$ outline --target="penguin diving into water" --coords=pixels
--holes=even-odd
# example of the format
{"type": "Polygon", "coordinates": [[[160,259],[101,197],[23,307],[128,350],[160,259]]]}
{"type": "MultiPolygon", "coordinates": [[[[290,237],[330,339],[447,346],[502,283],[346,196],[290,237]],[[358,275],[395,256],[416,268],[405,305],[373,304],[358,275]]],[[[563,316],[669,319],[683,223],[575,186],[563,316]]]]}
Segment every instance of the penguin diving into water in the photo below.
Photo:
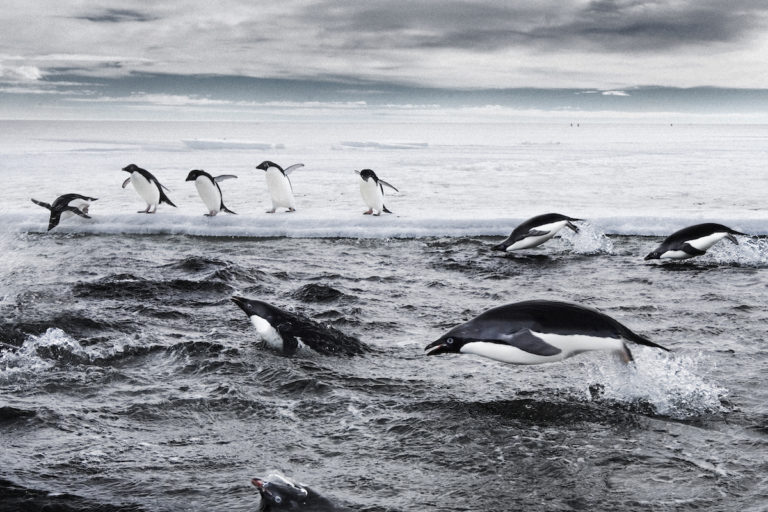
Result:
{"type": "Polygon", "coordinates": [[[680,260],[702,255],[717,242],[725,238],[735,244],[739,244],[734,235],[747,235],[720,224],[712,223],[703,223],[684,228],[671,234],[652,252],[645,256],[644,260],[661,259],[671,259],[680,260]]]}
{"type": "Polygon", "coordinates": [[[77,215],[84,218],[90,219],[88,212],[91,202],[95,201],[98,199],[73,193],[69,193],[60,196],[51,204],[46,203],[35,199],[31,199],[32,202],[49,210],[50,212],[48,231],[59,225],[60,221],[73,215],[77,215]]]}
{"type": "Polygon", "coordinates": [[[360,176],[361,180],[359,184],[360,192],[364,202],[368,208],[363,215],[369,215],[380,216],[382,212],[387,213],[392,213],[384,204],[384,186],[385,186],[399,193],[399,190],[387,182],[377,177],[374,171],[370,169],[364,169],[361,171],[354,171],[360,176]]]}
{"type": "Polygon", "coordinates": [[[310,319],[294,313],[280,309],[262,301],[235,296],[230,299],[244,311],[257,331],[261,339],[269,348],[287,356],[292,356],[309,350],[326,355],[353,356],[362,354],[367,350],[367,346],[355,337],[349,336],[330,326],[325,326],[310,319]]]}
{"type": "Polygon", "coordinates": [[[586,351],[602,351],[617,354],[626,364],[634,360],[626,342],[669,350],[630,330],[616,320],[594,309],[571,303],[545,300],[533,300],[509,304],[491,309],[466,322],[455,327],[424,348],[428,356],[449,353],[473,354],[509,364],[538,364],[559,361],[586,351]]]}
{"type": "Polygon", "coordinates": [[[255,168],[265,171],[265,175],[272,202],[272,208],[266,213],[274,213],[279,208],[286,208],[288,212],[292,212],[296,211],[292,185],[288,176],[292,172],[297,169],[304,166],[304,164],[295,164],[285,169],[273,162],[269,161],[264,161],[255,168]]]}
{"type": "Polygon", "coordinates": [[[150,214],[156,212],[158,204],[165,203],[176,208],[176,206],[167,196],[163,190],[169,190],[162,185],[152,173],[133,164],[130,164],[122,169],[131,175],[121,184],[124,189],[129,183],[133,184],[134,188],[139,195],[147,204],[147,209],[137,212],[150,214]]]}
{"type": "Polygon", "coordinates": [[[219,184],[220,181],[238,178],[234,175],[222,175],[215,177],[202,170],[191,170],[185,181],[193,181],[200,197],[208,210],[205,216],[215,216],[221,211],[233,214],[237,214],[224,205],[222,194],[219,184]]]}
{"type": "Polygon", "coordinates": [[[572,223],[582,220],[565,216],[557,213],[550,213],[533,217],[525,221],[515,228],[507,239],[491,248],[492,250],[503,251],[512,251],[537,247],[555,236],[563,227],[567,227],[577,233],[579,232],[579,228],[572,223]]]}

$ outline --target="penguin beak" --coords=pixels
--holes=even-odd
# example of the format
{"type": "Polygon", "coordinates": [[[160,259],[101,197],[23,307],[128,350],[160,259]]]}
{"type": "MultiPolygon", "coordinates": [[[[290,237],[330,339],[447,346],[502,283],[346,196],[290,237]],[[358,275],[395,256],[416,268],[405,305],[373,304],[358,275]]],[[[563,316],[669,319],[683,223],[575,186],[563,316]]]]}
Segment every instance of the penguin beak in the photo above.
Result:
{"type": "Polygon", "coordinates": [[[508,247],[503,244],[498,244],[491,247],[491,250],[498,251],[506,251],[507,248],[508,247]]]}
{"type": "Polygon", "coordinates": [[[238,305],[246,314],[250,316],[247,309],[247,300],[241,297],[237,296],[233,296],[231,299],[234,303],[238,305]]]}
{"type": "Polygon", "coordinates": [[[260,490],[262,490],[263,489],[264,481],[258,478],[253,478],[250,482],[260,490]]]}
{"type": "Polygon", "coordinates": [[[654,259],[659,259],[658,255],[654,252],[652,252],[645,256],[644,260],[646,261],[654,259]]]}
{"type": "Polygon", "coordinates": [[[427,356],[437,355],[446,352],[446,347],[445,343],[441,340],[436,340],[425,347],[425,351],[427,356]]]}

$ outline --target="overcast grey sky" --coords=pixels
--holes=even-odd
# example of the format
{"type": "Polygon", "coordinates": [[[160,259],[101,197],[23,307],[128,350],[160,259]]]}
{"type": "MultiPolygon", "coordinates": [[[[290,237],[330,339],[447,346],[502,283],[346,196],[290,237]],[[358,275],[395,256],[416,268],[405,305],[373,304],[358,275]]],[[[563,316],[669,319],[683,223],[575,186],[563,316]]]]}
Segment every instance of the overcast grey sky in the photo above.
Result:
{"type": "MultiPolygon", "coordinates": [[[[307,82],[330,81],[453,89],[472,88],[583,88],[618,90],[645,85],[768,89],[768,3],[763,0],[630,0],[433,1],[289,0],[266,2],[239,0],[146,1],[130,0],[113,1],[5,0],[0,15],[0,92],[4,96],[41,94],[83,95],[110,99],[114,93],[106,89],[129,77],[161,74],[180,78],[171,95],[182,97],[185,77],[197,75],[294,79],[307,82]]],[[[121,91],[139,98],[141,90],[121,91]]]]}

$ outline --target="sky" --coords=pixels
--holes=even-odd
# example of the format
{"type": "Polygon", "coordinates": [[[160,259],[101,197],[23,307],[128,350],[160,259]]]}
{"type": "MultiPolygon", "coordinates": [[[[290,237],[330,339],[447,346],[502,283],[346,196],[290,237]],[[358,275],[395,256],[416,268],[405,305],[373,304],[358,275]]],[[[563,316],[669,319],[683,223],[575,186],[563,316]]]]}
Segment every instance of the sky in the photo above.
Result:
{"type": "Polygon", "coordinates": [[[241,0],[140,1],[136,0],[63,1],[55,0],[4,0],[0,21],[0,117],[69,115],[114,109],[145,113],[184,109],[237,112],[267,106],[351,109],[374,105],[504,105],[514,108],[559,109],[676,109],[707,108],[768,109],[768,2],[757,0],[629,0],[434,1],[284,0],[275,3],[241,0]],[[726,91],[715,99],[709,87],[726,91]],[[670,93],[660,102],[660,89],[670,93]]]}

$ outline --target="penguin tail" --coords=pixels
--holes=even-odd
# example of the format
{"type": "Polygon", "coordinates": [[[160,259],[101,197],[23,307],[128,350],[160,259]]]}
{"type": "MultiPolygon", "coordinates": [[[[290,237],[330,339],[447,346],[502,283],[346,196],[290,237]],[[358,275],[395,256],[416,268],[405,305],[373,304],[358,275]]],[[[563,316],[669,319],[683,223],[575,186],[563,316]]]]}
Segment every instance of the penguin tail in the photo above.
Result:
{"type": "Polygon", "coordinates": [[[577,221],[581,219],[571,219],[566,223],[566,227],[567,227],[576,233],[579,233],[580,229],[574,224],[570,221],[577,221]]]}
{"type": "Polygon", "coordinates": [[[388,209],[384,204],[383,206],[383,210],[381,210],[385,213],[392,214],[393,212],[388,209]]]}
{"type": "Polygon", "coordinates": [[[160,198],[159,202],[168,204],[173,207],[177,207],[176,206],[160,188],[160,198]]]}
{"type": "Polygon", "coordinates": [[[235,214],[237,213],[229,209],[222,203],[221,208],[221,210],[227,213],[233,214],[237,215],[235,214]]]}
{"type": "Polygon", "coordinates": [[[632,341],[637,344],[660,349],[669,352],[671,350],[654,342],[653,342],[646,338],[635,333],[631,333],[634,335],[628,339],[632,341]]]}
{"type": "Polygon", "coordinates": [[[45,208],[49,210],[52,210],[52,206],[49,204],[32,198],[31,201],[36,204],[45,208]]]}

